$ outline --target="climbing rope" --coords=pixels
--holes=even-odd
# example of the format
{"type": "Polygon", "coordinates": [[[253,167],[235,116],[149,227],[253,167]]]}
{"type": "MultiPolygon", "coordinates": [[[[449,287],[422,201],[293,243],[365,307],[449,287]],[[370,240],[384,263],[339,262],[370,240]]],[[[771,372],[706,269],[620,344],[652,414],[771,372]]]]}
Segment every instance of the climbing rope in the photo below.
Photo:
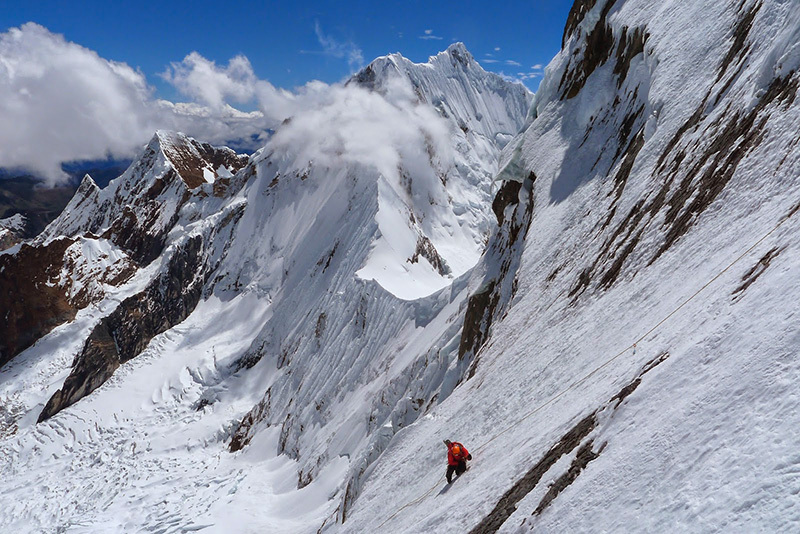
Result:
{"type": "MultiPolygon", "coordinates": [[[[679,311],[749,254],[774,233],[795,214],[800,210],[800,202],[771,229],[690,296],[646,332],[625,348],[605,361],[578,380],[559,392],[543,403],[522,415],[519,419],[502,430],[480,445],[475,449],[476,453],[482,450],[492,442],[548,406],[554,403],[568,392],[582,384],[597,373],[632,349],[635,355],[637,345],[658,329],[679,311]]],[[[434,485],[419,497],[403,505],[379,525],[379,528],[397,516],[401,511],[422,501],[436,488],[444,477],[440,476],[434,485]]]]}
{"type": "Polygon", "coordinates": [[[381,523],[378,527],[379,529],[388,522],[395,518],[400,512],[409,507],[415,505],[425,499],[429,495],[438,487],[440,483],[444,478],[443,474],[437,480],[432,487],[416,499],[409,502],[399,508],[391,515],[381,523]]]}

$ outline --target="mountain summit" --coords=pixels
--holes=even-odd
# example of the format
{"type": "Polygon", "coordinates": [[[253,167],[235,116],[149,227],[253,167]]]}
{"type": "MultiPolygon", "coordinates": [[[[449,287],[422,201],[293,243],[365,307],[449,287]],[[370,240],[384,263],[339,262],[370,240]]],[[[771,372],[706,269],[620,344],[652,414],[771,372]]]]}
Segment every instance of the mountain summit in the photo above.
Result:
{"type": "Polygon", "coordinates": [[[430,58],[427,63],[415,64],[397,53],[378,58],[350,79],[350,83],[355,83],[370,89],[386,93],[388,81],[397,75],[408,79],[420,100],[433,106],[444,117],[451,118],[475,145],[480,138],[486,145],[482,147],[484,156],[492,152],[491,145],[504,146],[523,126],[533,96],[522,84],[510,83],[498,75],[483,70],[463,44],[459,42],[451,45],[444,51],[430,58]]]}

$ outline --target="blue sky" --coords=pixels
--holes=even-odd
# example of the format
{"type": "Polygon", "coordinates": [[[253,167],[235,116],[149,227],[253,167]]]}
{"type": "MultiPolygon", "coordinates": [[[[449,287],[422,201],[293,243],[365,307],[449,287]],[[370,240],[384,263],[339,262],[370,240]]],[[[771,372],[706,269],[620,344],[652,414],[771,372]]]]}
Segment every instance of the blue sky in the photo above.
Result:
{"type": "Polygon", "coordinates": [[[252,150],[262,146],[271,129],[310,103],[320,102],[321,88],[342,80],[377,57],[398,51],[414,62],[422,62],[457,41],[463,42],[484,68],[523,82],[534,91],[539,85],[544,67],[560,49],[562,31],[573,0],[452,2],[396,1],[239,2],[234,4],[207,0],[161,2],[59,1],[7,2],[0,16],[0,164],[0,168],[26,170],[55,182],[63,179],[62,162],[133,157],[158,129],[181,131],[200,140],[252,150]]]}
{"type": "MultiPolygon", "coordinates": [[[[249,59],[257,76],[279,87],[292,88],[313,79],[334,83],[349,74],[354,66],[351,56],[360,54],[364,64],[381,55],[398,51],[415,62],[422,62],[454,41],[463,41],[485,69],[517,76],[537,72],[531,67],[547,64],[559,49],[564,24],[573,0],[480,1],[448,2],[412,1],[309,1],[251,1],[231,3],[205,1],[131,2],[97,1],[71,2],[39,0],[35,2],[8,2],[0,19],[3,31],[33,21],[74,42],[97,52],[101,57],[138,67],[165,98],[173,98],[172,88],[157,76],[172,62],[180,61],[193,50],[221,65],[240,53],[249,59]]],[[[534,91],[541,77],[534,74],[524,82],[534,91]]]]}

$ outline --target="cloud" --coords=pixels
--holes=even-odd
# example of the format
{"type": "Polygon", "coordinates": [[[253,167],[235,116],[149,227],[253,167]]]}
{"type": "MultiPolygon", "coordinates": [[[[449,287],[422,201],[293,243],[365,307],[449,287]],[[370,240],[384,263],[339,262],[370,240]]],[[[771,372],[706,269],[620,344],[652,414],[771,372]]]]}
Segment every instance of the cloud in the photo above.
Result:
{"type": "Polygon", "coordinates": [[[323,49],[323,54],[333,57],[347,60],[350,69],[354,71],[360,69],[364,64],[363,54],[360,48],[355,45],[352,41],[341,42],[330,36],[324,34],[318,21],[315,24],[315,32],[319,43],[323,49]]]}
{"type": "MultiPolygon", "coordinates": [[[[133,157],[157,129],[177,130],[214,144],[255,138],[257,145],[289,148],[295,156],[319,162],[341,160],[375,167],[388,178],[397,174],[401,160],[410,172],[431,172],[431,164],[445,170],[451,165],[450,126],[431,106],[419,103],[409,83],[391,79],[380,94],[354,85],[330,85],[314,81],[292,92],[282,90],[257,77],[246,57],[237,55],[225,64],[217,64],[193,51],[180,62],[172,62],[161,76],[175,87],[185,102],[159,101],[142,73],[125,64],[106,60],[96,53],[32,23],[0,35],[0,153],[0,167],[26,168],[54,183],[66,177],[59,166],[69,160],[133,157]],[[230,104],[247,104],[258,109],[250,112],[240,111],[230,104]],[[268,139],[265,129],[275,129],[276,134],[268,139]],[[428,154],[437,154],[435,162],[430,162],[428,154]]],[[[356,61],[361,53],[326,41],[331,52],[356,61]]]]}
{"type": "Polygon", "coordinates": [[[183,94],[214,109],[220,109],[229,99],[242,104],[249,103],[254,99],[255,95],[257,80],[250,63],[246,57],[239,55],[231,59],[226,67],[218,67],[215,63],[203,57],[196,52],[192,52],[180,62],[173,62],[161,77],[171,84],[183,94]]]}
{"type": "Polygon", "coordinates": [[[424,35],[420,36],[419,35],[419,39],[428,40],[442,40],[443,38],[439,36],[434,35],[432,29],[428,29],[424,30],[424,35]]]}
{"type": "Polygon", "coordinates": [[[398,183],[401,165],[413,175],[433,172],[432,167],[445,171],[453,165],[450,125],[431,105],[420,103],[408,81],[400,78],[391,78],[381,92],[369,91],[357,85],[329,85],[313,81],[298,92],[298,111],[287,123],[279,127],[266,146],[268,152],[276,151],[295,160],[298,167],[312,162],[320,166],[362,165],[377,169],[384,176],[398,183]]]}
{"type": "Polygon", "coordinates": [[[498,52],[502,49],[499,47],[495,47],[494,50],[496,52],[498,52]]]}
{"type": "MultiPolygon", "coordinates": [[[[192,52],[180,62],[173,62],[161,77],[176,88],[182,96],[201,106],[192,106],[193,114],[200,113],[207,117],[215,116],[236,119],[263,117],[265,122],[271,125],[278,123],[295,112],[295,104],[296,96],[291,92],[277,88],[268,82],[257,77],[248,59],[242,55],[236,56],[229,61],[227,66],[219,66],[214,62],[205,58],[196,52],[192,52]],[[260,115],[243,113],[230,106],[230,102],[241,104],[256,104],[260,111],[260,115]]],[[[183,107],[184,111],[189,108],[183,107]]]]}
{"type": "Polygon", "coordinates": [[[508,74],[502,71],[496,73],[505,79],[505,80],[524,84],[528,80],[532,80],[543,76],[542,71],[518,72],[515,74],[508,74]]]}
{"type": "Polygon", "coordinates": [[[141,72],[123,63],[106,60],[93,51],[71,42],[35,23],[29,23],[0,34],[0,167],[25,169],[54,183],[67,178],[61,169],[62,162],[77,160],[133,157],[157,129],[178,130],[212,143],[245,140],[263,135],[264,131],[296,111],[296,97],[256,77],[248,60],[241,55],[231,59],[226,66],[219,66],[194,52],[170,66],[164,76],[190,102],[176,103],[155,99],[154,92],[141,72]],[[260,111],[244,113],[230,106],[228,102],[254,102],[260,111]]]}
{"type": "Polygon", "coordinates": [[[131,156],[136,146],[132,139],[143,140],[153,133],[156,114],[151,99],[152,92],[142,73],[122,63],[105,60],[92,51],[73,43],[37,24],[29,23],[0,34],[0,164],[6,167],[21,167],[45,176],[54,181],[63,176],[60,162],[76,159],[98,159],[111,155],[125,157],[131,156]]]}
{"type": "MultiPolygon", "coordinates": [[[[534,80],[543,77],[545,67],[541,64],[535,64],[526,72],[518,71],[515,73],[507,73],[502,70],[496,73],[508,81],[525,84],[530,80],[534,80]]],[[[521,63],[512,59],[500,60],[494,58],[494,54],[488,53],[484,53],[484,58],[479,61],[485,64],[495,64],[502,63],[502,65],[510,67],[522,67],[521,63]]],[[[494,51],[499,51],[501,47],[495,47],[494,51]]]]}

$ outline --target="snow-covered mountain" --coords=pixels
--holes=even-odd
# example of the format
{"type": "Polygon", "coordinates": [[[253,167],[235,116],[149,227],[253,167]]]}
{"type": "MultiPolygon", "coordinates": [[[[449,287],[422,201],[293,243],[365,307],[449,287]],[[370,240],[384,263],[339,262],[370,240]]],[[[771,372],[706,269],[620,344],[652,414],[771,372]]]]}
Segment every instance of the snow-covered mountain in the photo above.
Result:
{"type": "Polygon", "coordinates": [[[15,215],[1,219],[0,220],[0,250],[4,250],[22,241],[24,232],[27,225],[27,221],[23,214],[15,214],[15,215]]]}
{"type": "Polygon", "coordinates": [[[59,186],[46,187],[42,180],[18,170],[0,169],[0,226],[6,226],[2,220],[12,218],[16,220],[15,227],[12,231],[15,237],[14,241],[0,237],[0,251],[10,247],[19,242],[34,238],[61,213],[74,194],[83,176],[88,173],[100,184],[105,185],[112,179],[118,177],[131,161],[102,160],[104,161],[83,161],[64,164],[63,169],[70,178],[59,186]],[[19,217],[24,217],[24,223],[19,225],[19,217]]]}
{"type": "Polygon", "coordinates": [[[0,471],[2,475],[0,523],[8,531],[283,532],[504,532],[795,531],[797,453],[791,436],[798,422],[798,250],[800,152],[796,133],[800,124],[800,11],[781,0],[669,1],[576,0],[567,21],[562,50],[552,61],[533,103],[525,90],[482,71],[461,44],[418,66],[397,55],[380,58],[345,84],[325,89],[312,106],[290,118],[251,159],[161,131],[125,174],[101,191],[87,177],[66,212],[35,242],[0,253],[0,297],[9,320],[0,335],[0,471]],[[470,470],[450,487],[444,483],[445,438],[464,442],[474,457],[470,470]]]}
{"type": "MultiPolygon", "coordinates": [[[[102,190],[87,176],[67,208],[33,243],[10,249],[0,256],[8,321],[4,326],[2,394],[5,473],[21,482],[31,475],[76,503],[106,468],[141,481],[155,474],[135,457],[144,453],[162,477],[183,476],[204,463],[191,455],[181,458],[167,440],[153,448],[151,429],[188,431],[205,443],[203,452],[236,460],[200,477],[210,487],[233,482],[242,463],[258,462],[250,483],[289,483],[311,512],[304,520],[320,525],[331,512],[355,500],[367,470],[396,433],[450,393],[464,371],[457,358],[458,332],[467,291],[465,273],[477,263],[493,224],[492,189],[502,146],[523,124],[532,96],[525,88],[484,72],[459,43],[421,66],[392,55],[405,69],[382,73],[367,87],[357,82],[327,88],[311,107],[286,120],[261,150],[248,159],[173,133],[159,131],[127,171],[102,190]],[[36,468],[41,432],[68,428],[69,442],[44,438],[55,456],[80,449],[67,463],[86,467],[75,479],[36,468]],[[109,446],[95,439],[105,417],[131,419],[115,428],[114,448],[132,451],[113,466],[92,464],[91,456],[109,446]],[[280,475],[264,475],[276,464],[255,459],[265,454],[283,464],[280,475]],[[411,74],[430,70],[423,85],[411,74]]],[[[107,488],[115,503],[86,518],[85,506],[65,516],[53,508],[60,499],[22,502],[3,513],[4,523],[19,528],[57,528],[78,519],[94,524],[122,521],[117,506],[134,495],[161,511],[128,517],[118,528],[162,528],[195,522],[224,511],[222,501],[201,499],[188,481],[174,496],[187,504],[182,512],[166,511],[163,493],[146,496],[117,481],[107,488]]],[[[367,67],[374,72],[386,57],[367,67]]],[[[277,521],[268,514],[259,525],[277,521]]]]}
{"type": "Polygon", "coordinates": [[[510,84],[498,75],[483,70],[463,44],[455,43],[445,51],[431,58],[427,64],[415,64],[398,53],[378,58],[354,76],[348,83],[355,84],[386,94],[389,81],[398,75],[408,79],[418,98],[436,108],[441,115],[455,121],[459,129],[466,135],[458,141],[460,146],[465,141],[476,149],[483,160],[493,163],[497,155],[495,149],[497,145],[504,146],[518,133],[529,110],[530,98],[527,89],[520,84],[510,84]]]}
{"type": "Polygon", "coordinates": [[[5,274],[0,280],[2,305],[6,319],[0,327],[0,364],[4,364],[59,324],[74,319],[78,312],[109,298],[119,299],[123,287],[139,271],[157,259],[169,259],[171,250],[164,254],[169,232],[177,225],[179,210],[194,197],[202,199],[221,189],[231,175],[247,162],[246,156],[238,156],[228,149],[217,149],[176,134],[159,131],[145,148],[140,158],[122,175],[101,191],[87,175],[63,213],[30,244],[21,244],[4,251],[0,257],[0,270],[5,274]],[[222,178],[218,183],[201,186],[218,175],[222,178]]]}

